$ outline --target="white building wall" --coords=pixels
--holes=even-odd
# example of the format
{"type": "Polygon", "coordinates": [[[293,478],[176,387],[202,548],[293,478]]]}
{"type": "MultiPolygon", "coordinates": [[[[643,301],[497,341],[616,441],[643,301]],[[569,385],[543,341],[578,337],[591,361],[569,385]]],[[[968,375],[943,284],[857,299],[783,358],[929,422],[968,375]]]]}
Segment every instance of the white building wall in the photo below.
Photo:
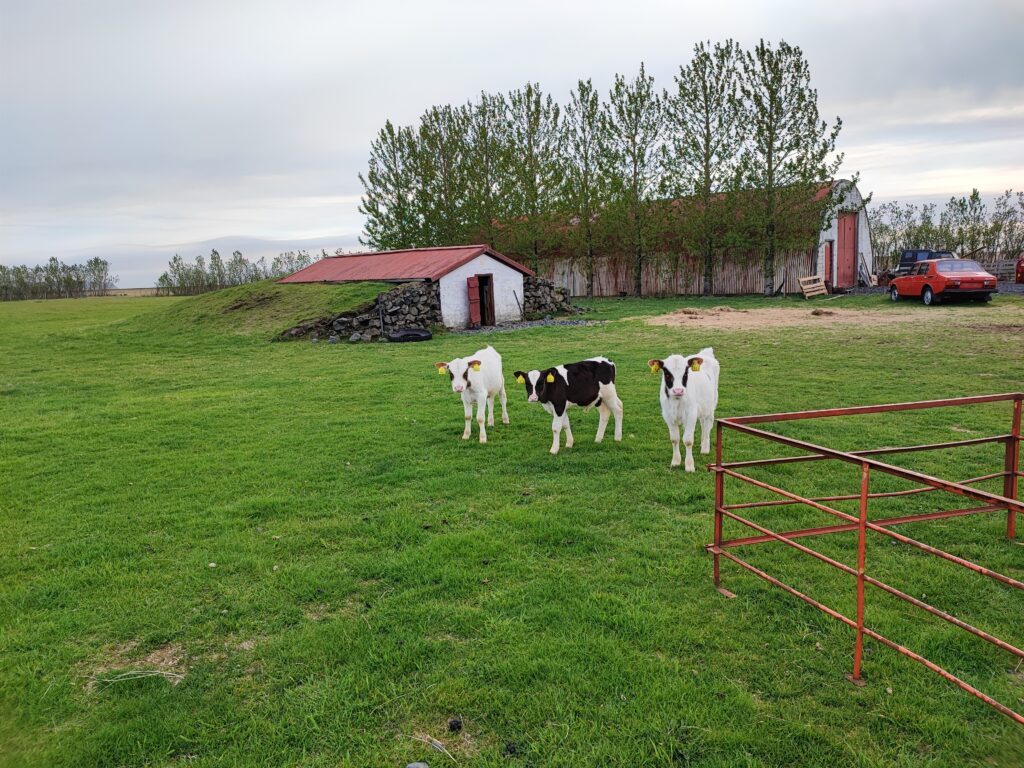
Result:
{"type": "Polygon", "coordinates": [[[857,240],[856,251],[863,256],[870,272],[874,270],[873,252],[871,247],[870,226],[866,210],[863,206],[863,199],[858,189],[847,180],[841,180],[835,183],[842,186],[844,194],[838,209],[829,228],[821,230],[817,251],[816,268],[816,274],[823,276],[825,272],[824,262],[825,244],[830,239],[833,243],[833,259],[838,245],[838,225],[839,213],[859,208],[857,227],[857,240]]]}
{"type": "Polygon", "coordinates": [[[480,274],[493,274],[493,283],[495,306],[495,321],[499,323],[517,321],[522,319],[521,303],[524,302],[523,274],[488,255],[483,254],[445,275],[439,280],[442,318],[444,325],[451,328],[459,328],[467,326],[469,321],[469,311],[467,278],[480,274]]]}

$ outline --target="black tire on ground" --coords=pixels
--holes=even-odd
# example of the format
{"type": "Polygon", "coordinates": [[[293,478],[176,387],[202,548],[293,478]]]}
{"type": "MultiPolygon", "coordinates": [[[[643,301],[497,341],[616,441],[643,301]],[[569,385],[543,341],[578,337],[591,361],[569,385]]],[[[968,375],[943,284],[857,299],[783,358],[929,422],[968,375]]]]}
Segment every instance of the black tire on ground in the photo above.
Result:
{"type": "Polygon", "coordinates": [[[388,336],[389,341],[394,342],[413,342],[426,341],[432,339],[432,334],[429,330],[421,328],[405,328],[391,332],[388,336]]]}
{"type": "Polygon", "coordinates": [[[930,286],[925,286],[922,291],[922,300],[925,305],[931,305],[940,303],[939,299],[934,293],[930,286]]]}
{"type": "Polygon", "coordinates": [[[900,297],[898,289],[895,285],[891,286],[889,292],[891,301],[898,301],[900,297]]]}

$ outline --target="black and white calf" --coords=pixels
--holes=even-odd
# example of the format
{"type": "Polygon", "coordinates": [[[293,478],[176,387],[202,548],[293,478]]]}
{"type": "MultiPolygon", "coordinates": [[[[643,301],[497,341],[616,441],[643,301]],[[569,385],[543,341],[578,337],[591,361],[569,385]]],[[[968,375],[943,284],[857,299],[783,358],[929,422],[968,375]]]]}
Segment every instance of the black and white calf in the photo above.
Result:
{"type": "Polygon", "coordinates": [[[623,407],[615,388],[615,364],[602,356],[582,361],[555,366],[546,370],[516,371],[514,375],[518,383],[525,384],[528,402],[540,402],[552,416],[553,443],[550,452],[555,455],[559,451],[561,430],[566,431],[566,448],[571,448],[574,441],[568,417],[568,407],[575,406],[588,408],[598,406],[600,416],[595,442],[602,442],[611,413],[615,416],[614,440],[621,441],[623,407]]]}
{"type": "Polygon", "coordinates": [[[484,423],[485,406],[490,406],[486,425],[494,427],[494,399],[497,395],[500,400],[503,424],[508,424],[507,399],[504,382],[501,357],[493,347],[489,346],[467,357],[454,359],[450,361],[434,363],[440,375],[447,373],[450,377],[453,391],[460,394],[464,405],[465,425],[463,439],[469,439],[471,432],[472,406],[477,403],[477,422],[479,429],[479,439],[482,444],[488,442],[484,423]]]}
{"type": "Polygon", "coordinates": [[[692,451],[696,420],[701,421],[701,453],[710,453],[710,436],[717,404],[720,367],[712,347],[701,349],[697,355],[685,356],[674,354],[662,360],[654,359],[647,362],[653,372],[661,372],[660,398],[663,418],[668,427],[673,450],[671,466],[678,466],[681,462],[679,446],[679,427],[683,424],[683,441],[685,448],[685,470],[692,473],[695,469],[692,451]]]}

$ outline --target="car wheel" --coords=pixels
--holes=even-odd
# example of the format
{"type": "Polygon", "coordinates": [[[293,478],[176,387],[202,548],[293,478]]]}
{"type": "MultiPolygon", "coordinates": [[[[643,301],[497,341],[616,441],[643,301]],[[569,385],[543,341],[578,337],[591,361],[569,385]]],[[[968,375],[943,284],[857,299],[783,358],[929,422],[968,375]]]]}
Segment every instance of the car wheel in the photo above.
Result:
{"type": "Polygon", "coordinates": [[[900,298],[899,292],[897,287],[894,285],[890,287],[890,299],[895,302],[900,298]]]}
{"type": "Polygon", "coordinates": [[[930,286],[925,286],[922,292],[922,300],[924,304],[929,306],[938,302],[930,286]]]}

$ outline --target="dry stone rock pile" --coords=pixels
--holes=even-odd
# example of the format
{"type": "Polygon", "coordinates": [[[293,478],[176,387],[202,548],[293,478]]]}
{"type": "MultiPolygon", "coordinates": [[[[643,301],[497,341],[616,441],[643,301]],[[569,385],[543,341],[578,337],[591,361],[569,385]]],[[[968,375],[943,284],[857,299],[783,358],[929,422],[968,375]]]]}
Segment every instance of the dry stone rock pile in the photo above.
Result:
{"type": "Polygon", "coordinates": [[[538,277],[524,276],[525,309],[526,319],[533,319],[538,316],[567,313],[571,314],[581,312],[581,308],[574,306],[571,302],[567,292],[564,288],[556,287],[552,281],[538,277]]]}

